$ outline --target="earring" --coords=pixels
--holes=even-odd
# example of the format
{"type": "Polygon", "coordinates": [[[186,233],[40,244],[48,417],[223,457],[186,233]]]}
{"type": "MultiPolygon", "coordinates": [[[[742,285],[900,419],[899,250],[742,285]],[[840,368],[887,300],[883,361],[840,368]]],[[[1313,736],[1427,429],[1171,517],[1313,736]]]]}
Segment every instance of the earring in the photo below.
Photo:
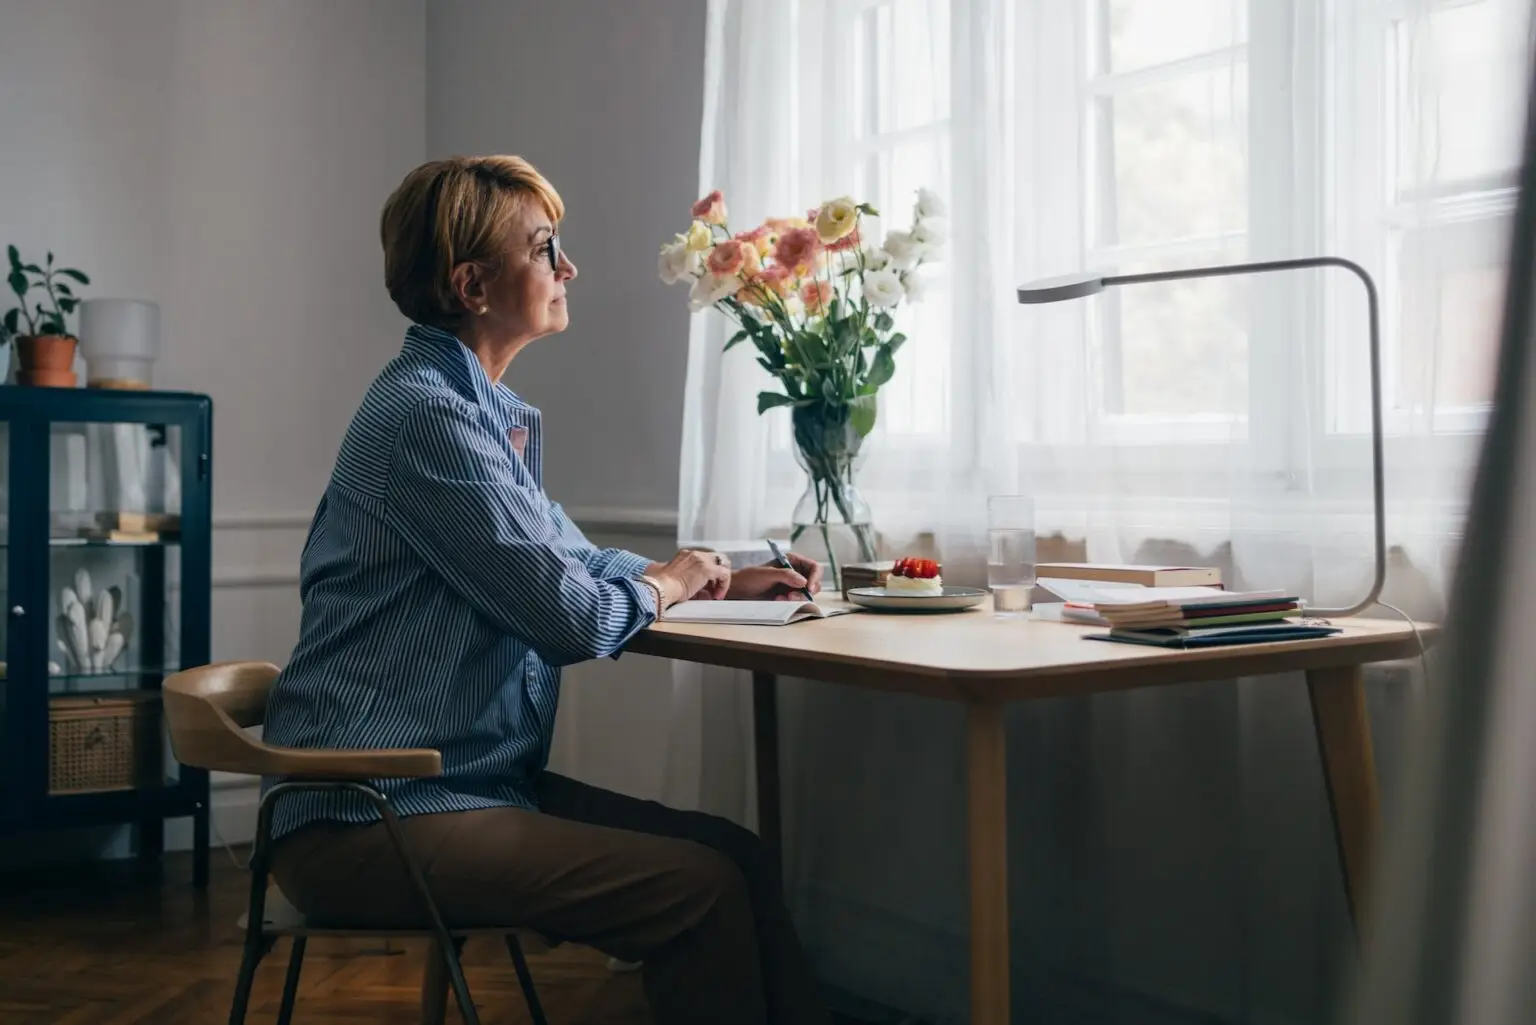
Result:
{"type": "Polygon", "coordinates": [[[482,315],[488,313],[489,307],[488,305],[481,305],[478,310],[478,313],[482,315]]]}

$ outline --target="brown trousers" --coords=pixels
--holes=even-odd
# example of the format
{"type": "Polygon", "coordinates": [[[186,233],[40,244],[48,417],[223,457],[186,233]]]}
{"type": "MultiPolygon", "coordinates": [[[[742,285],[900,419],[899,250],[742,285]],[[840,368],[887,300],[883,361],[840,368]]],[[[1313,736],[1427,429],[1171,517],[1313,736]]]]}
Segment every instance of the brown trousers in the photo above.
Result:
{"type": "MultiPolygon", "coordinates": [[[[774,880],[768,859],[756,835],[722,818],[641,801],[545,772],[536,790],[540,812],[503,808],[405,817],[401,826],[446,921],[455,926],[520,926],[534,929],[553,939],[584,944],[626,961],[642,961],[645,990],[658,1025],[826,1025],[830,1020],[774,880]]],[[[419,902],[382,824],[313,823],[283,838],[273,848],[272,873],[288,899],[310,918],[374,927],[424,924],[419,902]]]]}

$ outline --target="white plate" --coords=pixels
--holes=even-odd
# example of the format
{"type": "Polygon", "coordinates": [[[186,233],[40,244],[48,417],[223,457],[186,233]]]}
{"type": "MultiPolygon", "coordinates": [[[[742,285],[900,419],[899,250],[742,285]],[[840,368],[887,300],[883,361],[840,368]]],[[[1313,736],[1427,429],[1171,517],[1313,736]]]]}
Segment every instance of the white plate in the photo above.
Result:
{"type": "Polygon", "coordinates": [[[944,586],[940,594],[917,594],[877,587],[860,587],[848,589],[845,596],[848,601],[867,608],[882,610],[929,612],[962,610],[980,604],[988,595],[988,591],[971,587],[944,586]]]}

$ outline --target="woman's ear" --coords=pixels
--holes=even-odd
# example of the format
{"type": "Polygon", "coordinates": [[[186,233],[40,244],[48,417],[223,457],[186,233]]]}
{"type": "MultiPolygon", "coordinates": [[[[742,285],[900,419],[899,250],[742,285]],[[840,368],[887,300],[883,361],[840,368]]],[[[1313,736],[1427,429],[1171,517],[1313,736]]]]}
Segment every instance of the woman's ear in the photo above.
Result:
{"type": "Polygon", "coordinates": [[[450,276],[450,283],[455,295],[466,310],[472,313],[478,312],[486,303],[486,282],[483,268],[473,262],[464,262],[454,267],[450,276]]]}

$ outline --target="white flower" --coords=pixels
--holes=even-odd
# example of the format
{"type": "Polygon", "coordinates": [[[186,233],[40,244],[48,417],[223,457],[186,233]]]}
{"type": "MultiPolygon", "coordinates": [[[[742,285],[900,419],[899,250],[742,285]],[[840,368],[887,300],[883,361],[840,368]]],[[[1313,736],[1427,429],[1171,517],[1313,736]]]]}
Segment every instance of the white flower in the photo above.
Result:
{"type": "Polygon", "coordinates": [[[863,247],[863,259],[866,270],[883,270],[888,268],[892,262],[890,254],[883,249],[867,244],[863,247]]]}
{"type": "Polygon", "coordinates": [[[935,249],[948,240],[948,221],[942,217],[922,217],[915,224],[911,234],[913,238],[924,247],[925,252],[935,249]]]}
{"type": "Polygon", "coordinates": [[[740,280],[735,276],[717,276],[706,272],[696,280],[689,293],[690,309],[695,312],[709,308],[719,301],[735,293],[741,286],[740,280]]]}
{"type": "Polygon", "coordinates": [[[915,209],[916,214],[919,218],[930,217],[945,217],[948,212],[946,203],[936,194],[925,187],[920,187],[918,191],[915,209]]]}
{"type": "Polygon", "coordinates": [[[659,274],[662,281],[670,285],[698,275],[702,264],[702,258],[700,253],[690,249],[685,236],[678,236],[676,241],[661,248],[658,264],[659,274]]]}
{"type": "Polygon", "coordinates": [[[890,258],[893,265],[902,270],[914,266],[923,254],[923,247],[911,232],[893,230],[887,233],[883,248],[890,258]]]}
{"type": "Polygon", "coordinates": [[[901,273],[900,279],[906,298],[909,302],[921,301],[929,289],[929,281],[915,270],[901,273]]]}
{"type": "Polygon", "coordinates": [[[693,220],[686,236],[680,236],[686,240],[688,248],[697,252],[705,251],[711,248],[714,243],[713,234],[709,226],[700,220],[693,220]]]}
{"type": "Polygon", "coordinates": [[[904,293],[901,280],[895,272],[890,270],[881,270],[865,273],[863,280],[863,295],[874,307],[893,307],[899,303],[904,293]]]}

